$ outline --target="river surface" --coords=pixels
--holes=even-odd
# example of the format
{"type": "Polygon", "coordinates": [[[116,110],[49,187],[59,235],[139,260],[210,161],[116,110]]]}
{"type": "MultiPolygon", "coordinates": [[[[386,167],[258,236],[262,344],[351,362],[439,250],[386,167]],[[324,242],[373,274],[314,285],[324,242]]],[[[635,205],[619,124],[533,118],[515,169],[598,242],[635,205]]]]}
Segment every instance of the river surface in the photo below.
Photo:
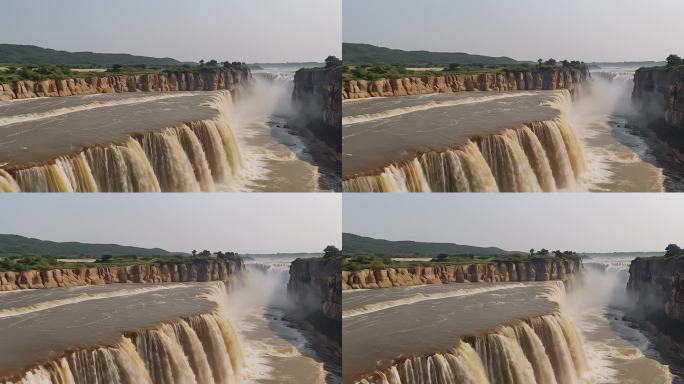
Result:
{"type": "Polygon", "coordinates": [[[289,266],[296,256],[261,255],[246,263],[248,275],[228,297],[231,304],[226,310],[227,315],[236,326],[243,338],[247,356],[253,363],[250,368],[256,383],[273,384],[281,383],[286,384],[310,383],[315,384],[335,384],[340,382],[341,374],[338,361],[333,361],[316,348],[312,334],[298,326],[291,316],[291,312],[296,310],[287,294],[287,283],[289,276],[289,266]]]}
{"type": "MultiPolygon", "coordinates": [[[[555,99],[559,91],[465,92],[351,100],[343,101],[343,175],[346,179],[359,174],[374,174],[393,163],[411,160],[418,153],[456,148],[467,140],[500,132],[505,128],[519,127],[521,123],[539,122],[560,117],[577,138],[582,156],[570,160],[582,162],[583,171],[578,174],[578,167],[574,166],[577,185],[560,189],[580,191],[647,192],[664,192],[666,181],[663,172],[646,140],[628,126],[636,110],[631,102],[634,68],[606,68],[592,70],[592,79],[578,88],[571,101],[568,96],[562,103],[555,99]]],[[[498,182],[497,168],[503,168],[509,156],[520,158],[514,151],[500,151],[504,143],[499,143],[498,152],[479,146],[498,182]]],[[[540,130],[535,130],[545,152],[545,156],[554,168],[553,158],[564,155],[544,141],[540,130]]],[[[530,165],[534,168],[536,160],[522,144],[530,165]]],[[[527,165],[518,163],[505,173],[516,173],[527,165]]],[[[479,177],[489,177],[481,168],[479,177]]],[[[570,148],[572,141],[565,140],[566,147],[570,148]]],[[[429,179],[431,170],[423,169],[429,179]]],[[[386,177],[393,173],[385,168],[386,177]]],[[[446,173],[455,171],[447,169],[446,173]]]]}
{"type": "Polygon", "coordinates": [[[550,105],[559,93],[552,91],[535,91],[531,92],[465,92],[351,100],[343,102],[343,176],[347,177],[360,172],[381,168],[395,162],[410,159],[420,152],[430,149],[452,148],[464,143],[466,139],[482,134],[497,133],[508,127],[515,127],[523,123],[554,119],[560,113],[550,105]]]}
{"type": "MultiPolygon", "coordinates": [[[[339,382],[340,372],[329,367],[331,362],[320,357],[312,344],[314,340],[307,332],[288,319],[288,312],[293,310],[286,289],[290,259],[275,258],[271,260],[248,264],[244,278],[235,280],[228,290],[221,282],[164,284],[115,284],[83,287],[12,291],[0,293],[0,377],[20,373],[28,368],[60,358],[65,352],[119,345],[123,335],[147,329],[158,329],[162,323],[172,323],[179,319],[209,313],[224,317],[232,326],[237,336],[237,349],[244,360],[242,383],[303,383],[322,384],[339,382]]],[[[228,358],[207,353],[208,357],[228,358]]],[[[215,337],[204,335],[205,349],[207,338],[215,337]]]]}
{"type": "Polygon", "coordinates": [[[163,322],[173,321],[179,318],[213,311],[217,304],[211,300],[213,284],[195,283],[191,284],[122,284],[34,290],[20,290],[0,293],[0,375],[16,372],[40,362],[46,362],[61,356],[65,351],[112,345],[118,342],[124,333],[158,325],[163,322]]]}
{"type": "Polygon", "coordinates": [[[343,369],[346,382],[352,382],[346,378],[356,378],[387,366],[393,360],[414,355],[424,355],[451,350],[461,337],[490,331],[502,324],[518,319],[548,314],[558,307],[557,303],[547,297],[557,285],[552,283],[469,283],[343,291],[343,369]]]}
{"type": "MultiPolygon", "coordinates": [[[[94,146],[127,145],[130,136],[158,132],[170,127],[190,126],[196,136],[185,131],[170,131],[171,136],[139,141],[148,159],[157,173],[162,172],[157,162],[165,163],[177,174],[208,167],[217,183],[211,189],[221,191],[280,191],[297,192],[339,189],[339,175],[315,163],[305,142],[286,126],[293,111],[291,104],[294,69],[272,69],[255,71],[253,86],[249,89],[246,85],[233,100],[228,91],[151,93],[145,92],[38,98],[0,102],[0,169],[12,170],[47,164],[62,156],[75,156],[83,150],[94,146]],[[216,120],[204,133],[189,123],[201,121],[216,120]],[[226,167],[233,168],[231,178],[223,178],[226,167]],[[227,165],[226,159],[217,160],[216,156],[229,158],[231,165],[227,165]],[[224,163],[221,169],[214,169],[219,160],[224,163]],[[222,141],[226,149],[216,147],[222,141]]],[[[93,173],[101,173],[102,162],[87,158],[93,173]]],[[[117,190],[117,186],[100,186],[100,190],[117,190]]],[[[33,187],[35,182],[19,182],[25,188],[33,187]]],[[[157,175],[164,191],[163,178],[172,176],[157,175]]],[[[81,171],[68,169],[64,171],[67,175],[81,171]]]]}

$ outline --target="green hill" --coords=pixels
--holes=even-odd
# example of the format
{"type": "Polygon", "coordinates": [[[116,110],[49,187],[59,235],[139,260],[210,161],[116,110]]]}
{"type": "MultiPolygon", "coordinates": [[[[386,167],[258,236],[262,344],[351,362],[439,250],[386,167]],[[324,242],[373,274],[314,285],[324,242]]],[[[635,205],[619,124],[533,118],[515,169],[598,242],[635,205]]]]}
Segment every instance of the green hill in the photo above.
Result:
{"type": "Polygon", "coordinates": [[[435,257],[440,254],[457,255],[457,254],[490,255],[508,255],[520,253],[508,251],[495,247],[481,247],[455,244],[451,243],[438,243],[407,241],[392,241],[360,236],[349,233],[343,233],[343,250],[344,254],[352,254],[365,252],[381,256],[404,257],[435,257]]]}
{"type": "Polygon", "coordinates": [[[458,52],[403,51],[403,50],[380,47],[368,44],[347,43],[343,43],[343,59],[346,64],[372,64],[383,63],[387,64],[419,67],[442,66],[447,66],[452,63],[462,64],[460,65],[479,64],[490,65],[517,64],[522,63],[508,57],[495,57],[469,54],[458,52]]]}
{"type": "Polygon", "coordinates": [[[166,256],[181,255],[182,253],[174,253],[158,248],[143,248],[113,244],[95,244],[75,242],[58,242],[48,241],[16,235],[6,234],[0,234],[0,256],[24,256],[29,255],[50,256],[54,256],[62,258],[96,258],[104,255],[119,256],[135,255],[136,256],[166,256]]]}
{"type": "Polygon", "coordinates": [[[7,64],[44,64],[63,65],[73,67],[110,67],[115,64],[124,65],[139,65],[162,66],[178,65],[183,64],[179,61],[171,58],[158,58],[125,54],[105,53],[83,52],[73,52],[61,51],[29,45],[5,44],[0,44],[0,63],[7,64]]]}

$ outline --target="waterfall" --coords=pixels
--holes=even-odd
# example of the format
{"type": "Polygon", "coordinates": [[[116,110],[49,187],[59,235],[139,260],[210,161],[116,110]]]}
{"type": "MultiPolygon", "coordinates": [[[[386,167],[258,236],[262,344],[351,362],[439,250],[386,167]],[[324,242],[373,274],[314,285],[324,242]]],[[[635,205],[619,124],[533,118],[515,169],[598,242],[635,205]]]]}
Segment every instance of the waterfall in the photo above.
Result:
{"type": "Polygon", "coordinates": [[[398,362],[387,368],[357,382],[363,384],[532,384],[574,384],[582,381],[588,369],[588,365],[580,338],[575,327],[561,311],[555,313],[525,320],[520,320],[510,325],[502,326],[487,334],[465,337],[457,343],[455,348],[447,352],[424,356],[411,357],[398,362]]]}
{"type": "Polygon", "coordinates": [[[458,147],[440,150],[430,150],[409,160],[391,164],[383,168],[361,175],[352,176],[343,181],[343,191],[348,192],[529,192],[539,191],[550,192],[558,190],[569,191],[581,188],[585,168],[585,163],[580,144],[565,116],[570,96],[565,91],[555,99],[552,106],[559,110],[559,116],[551,120],[524,124],[518,127],[505,129],[501,132],[471,138],[458,147]]]}
{"type": "Polygon", "coordinates": [[[190,317],[157,327],[129,334],[112,346],[84,349],[71,352],[60,358],[32,369],[18,378],[0,380],[2,384],[210,384],[230,384],[242,382],[242,367],[244,363],[238,339],[229,322],[217,312],[190,317]]]}
{"type": "Polygon", "coordinates": [[[50,163],[9,170],[0,169],[0,191],[55,192],[173,192],[214,191],[217,184],[231,184],[245,165],[240,153],[238,142],[227,122],[223,106],[231,103],[226,93],[217,93],[211,104],[217,108],[217,116],[211,119],[183,123],[156,131],[133,135],[123,142],[86,148],[76,153],[59,157],[50,163]]]}

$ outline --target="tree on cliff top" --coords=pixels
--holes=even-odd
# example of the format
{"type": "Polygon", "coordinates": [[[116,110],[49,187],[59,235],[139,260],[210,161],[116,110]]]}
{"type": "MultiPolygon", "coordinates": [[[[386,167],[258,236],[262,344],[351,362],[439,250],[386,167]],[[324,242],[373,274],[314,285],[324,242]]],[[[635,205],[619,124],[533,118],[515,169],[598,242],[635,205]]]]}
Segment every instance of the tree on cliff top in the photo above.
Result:
{"type": "Polygon", "coordinates": [[[670,54],[666,59],[668,69],[669,68],[679,66],[683,64],[684,64],[684,60],[679,56],[674,54],[670,54]]]}
{"type": "Polygon", "coordinates": [[[341,254],[340,250],[336,247],[332,245],[328,245],[324,250],[324,258],[328,258],[339,257],[341,254]]]}
{"type": "Polygon", "coordinates": [[[328,68],[332,68],[338,66],[342,64],[342,60],[341,60],[335,56],[331,56],[333,55],[329,56],[325,59],[325,67],[328,68]]]}
{"type": "Polygon", "coordinates": [[[682,252],[682,250],[678,245],[674,244],[670,244],[665,248],[666,252],[665,257],[674,257],[680,255],[682,252]]]}

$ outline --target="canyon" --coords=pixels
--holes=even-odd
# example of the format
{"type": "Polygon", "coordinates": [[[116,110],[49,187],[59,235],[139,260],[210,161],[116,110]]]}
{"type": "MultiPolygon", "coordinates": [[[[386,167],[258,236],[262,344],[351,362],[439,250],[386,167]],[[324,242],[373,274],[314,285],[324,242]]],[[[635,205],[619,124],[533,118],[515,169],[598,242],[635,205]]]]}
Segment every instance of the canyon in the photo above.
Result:
{"type": "Polygon", "coordinates": [[[518,282],[559,280],[570,284],[577,274],[581,273],[583,267],[581,259],[554,258],[546,260],[514,262],[507,262],[472,264],[419,266],[379,269],[363,269],[356,271],[342,270],[342,290],[363,289],[371,289],[410,286],[429,284],[439,284],[477,282],[518,282]]]}
{"type": "Polygon", "coordinates": [[[154,74],[124,75],[109,75],[78,78],[45,80],[39,81],[23,80],[12,83],[0,84],[0,101],[41,97],[50,97],[97,94],[102,93],[145,92],[196,91],[204,91],[227,90],[233,93],[250,83],[252,78],[249,69],[224,69],[203,70],[199,72],[177,72],[154,74]]]}
{"type": "Polygon", "coordinates": [[[60,269],[18,271],[0,271],[0,291],[8,291],[24,289],[36,289],[122,283],[159,283],[182,282],[201,282],[216,281],[229,282],[242,272],[244,268],[242,260],[200,260],[187,263],[179,263],[169,262],[124,266],[106,265],[94,267],[84,267],[68,269],[64,268],[60,269]]]}
{"type": "Polygon", "coordinates": [[[503,91],[526,90],[544,90],[567,89],[572,92],[580,84],[588,80],[591,76],[587,68],[578,69],[572,68],[554,68],[556,69],[536,72],[530,71],[512,71],[505,73],[447,74],[440,76],[412,77],[392,79],[366,80],[345,80],[342,89],[342,99],[356,99],[372,97],[383,97],[469,91],[503,91]]]}

